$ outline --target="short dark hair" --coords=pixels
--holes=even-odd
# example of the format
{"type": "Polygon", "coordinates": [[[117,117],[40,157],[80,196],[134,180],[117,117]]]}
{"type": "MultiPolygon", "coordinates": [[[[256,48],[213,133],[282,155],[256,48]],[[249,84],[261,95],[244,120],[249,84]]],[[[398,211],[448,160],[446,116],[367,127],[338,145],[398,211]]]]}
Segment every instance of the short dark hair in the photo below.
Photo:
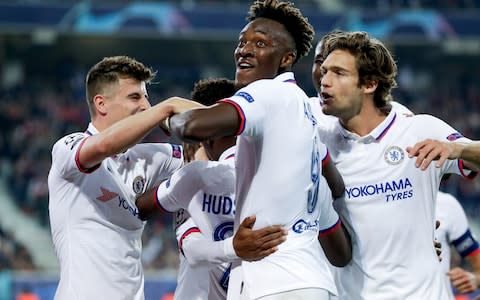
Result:
{"type": "Polygon", "coordinates": [[[91,115],[95,116],[95,110],[93,106],[93,97],[98,94],[104,92],[105,87],[114,83],[117,83],[120,78],[132,78],[141,81],[150,82],[155,77],[156,73],[151,68],[147,67],[142,63],[134,59],[127,56],[114,56],[103,58],[100,62],[96,63],[89,71],[86,77],[86,94],[87,102],[91,115]]]}
{"type": "Polygon", "coordinates": [[[194,88],[191,94],[193,100],[207,106],[213,105],[218,101],[231,96],[236,92],[235,81],[224,78],[215,78],[213,79],[206,79],[197,81],[194,85],[194,88]]]}
{"type": "Polygon", "coordinates": [[[248,13],[247,20],[250,22],[258,18],[265,18],[273,20],[283,24],[292,37],[295,43],[296,54],[295,61],[296,62],[302,57],[307,55],[311,48],[314,34],[314,30],[311,24],[309,23],[307,18],[302,15],[301,11],[290,2],[284,2],[276,0],[270,0],[260,1],[258,0],[251,5],[248,13]]]}
{"type": "Polygon", "coordinates": [[[382,109],[389,105],[392,99],[391,90],[397,86],[396,80],[397,70],[397,65],[391,53],[381,41],[370,36],[365,32],[345,32],[338,31],[328,34],[322,41],[322,55],[324,59],[335,50],[345,50],[352,54],[355,58],[359,76],[359,85],[363,85],[368,81],[378,81],[378,86],[374,94],[374,102],[377,108],[382,109]]]}

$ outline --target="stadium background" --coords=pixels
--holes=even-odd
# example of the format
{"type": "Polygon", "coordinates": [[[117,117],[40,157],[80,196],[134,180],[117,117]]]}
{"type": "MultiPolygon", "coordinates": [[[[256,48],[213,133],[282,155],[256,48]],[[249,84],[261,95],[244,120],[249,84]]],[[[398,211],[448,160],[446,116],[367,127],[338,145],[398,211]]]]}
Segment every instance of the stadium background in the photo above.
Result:
{"type": "MultiPolygon", "coordinates": [[[[156,82],[148,88],[153,104],[171,95],[188,96],[195,81],[202,78],[223,76],[234,78],[233,52],[239,31],[245,24],[245,17],[250,1],[234,0],[225,1],[201,0],[166,1],[120,1],[0,0],[0,300],[15,299],[24,289],[30,289],[42,300],[52,300],[58,277],[58,264],[52,247],[49,229],[47,175],[50,165],[50,149],[54,142],[66,133],[85,130],[89,120],[84,98],[84,79],[89,67],[104,56],[129,55],[158,70],[156,82]]],[[[416,113],[431,113],[447,121],[469,137],[480,140],[480,0],[383,0],[369,1],[339,0],[299,0],[295,3],[308,16],[316,31],[316,40],[331,29],[364,30],[384,41],[392,49],[399,66],[398,88],[394,92],[396,100],[407,105],[416,113]]],[[[146,300],[159,300],[174,289],[178,253],[169,215],[148,223],[145,230],[143,260],[146,271],[146,300]]],[[[453,176],[443,188],[459,198],[469,217],[474,233],[480,234],[480,183],[478,179],[467,183],[453,176]]],[[[298,84],[311,95],[315,95],[310,74],[313,51],[295,67],[298,84]]],[[[158,142],[160,136],[152,133],[147,139],[158,142]]]]}

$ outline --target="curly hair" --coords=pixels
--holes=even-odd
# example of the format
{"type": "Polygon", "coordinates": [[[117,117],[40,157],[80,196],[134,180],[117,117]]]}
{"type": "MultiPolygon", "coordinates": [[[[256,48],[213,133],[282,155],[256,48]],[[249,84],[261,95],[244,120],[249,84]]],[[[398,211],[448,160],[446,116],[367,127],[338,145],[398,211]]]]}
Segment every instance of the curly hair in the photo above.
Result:
{"type": "Polygon", "coordinates": [[[391,90],[397,86],[396,80],[397,70],[397,65],[391,53],[383,43],[377,39],[371,37],[365,32],[343,32],[337,31],[326,35],[322,40],[322,57],[326,58],[329,54],[335,50],[345,50],[352,54],[355,58],[359,76],[359,87],[369,81],[377,81],[378,85],[374,95],[374,102],[377,108],[383,109],[389,105],[392,99],[391,90]]]}
{"type": "Polygon", "coordinates": [[[106,87],[114,83],[118,82],[119,79],[124,78],[132,78],[141,81],[150,82],[155,77],[156,73],[150,68],[138,61],[127,56],[113,56],[111,57],[106,57],[92,67],[89,71],[86,78],[86,94],[87,102],[91,115],[95,116],[95,111],[93,107],[93,99],[95,96],[104,92],[106,87]]]}
{"type": "Polygon", "coordinates": [[[295,63],[302,57],[308,55],[309,52],[312,46],[312,42],[314,34],[314,30],[311,24],[309,23],[307,18],[302,15],[301,11],[290,2],[283,2],[276,0],[268,0],[262,1],[258,0],[251,5],[248,13],[247,20],[250,22],[258,18],[265,18],[273,20],[283,24],[292,37],[295,43],[296,54],[295,63]]]}
{"type": "Polygon", "coordinates": [[[222,99],[232,96],[236,92],[235,81],[224,78],[216,78],[212,79],[198,80],[194,85],[194,88],[191,94],[193,100],[207,106],[213,105],[213,104],[222,99]]]}

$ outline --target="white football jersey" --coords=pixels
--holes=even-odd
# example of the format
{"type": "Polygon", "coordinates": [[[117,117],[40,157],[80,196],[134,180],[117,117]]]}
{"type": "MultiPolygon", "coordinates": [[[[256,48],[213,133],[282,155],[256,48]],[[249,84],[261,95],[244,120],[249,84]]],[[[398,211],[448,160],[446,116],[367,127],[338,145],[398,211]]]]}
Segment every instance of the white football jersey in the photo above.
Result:
{"type": "Polygon", "coordinates": [[[210,280],[208,275],[209,271],[209,266],[201,266],[191,267],[186,259],[182,249],[182,245],[184,240],[196,234],[202,234],[194,222],[192,218],[189,217],[187,212],[182,209],[176,213],[176,222],[179,223],[184,222],[176,228],[176,236],[179,248],[179,267],[177,277],[177,284],[174,295],[174,299],[179,300],[204,300],[208,299],[208,296],[210,280]]]}
{"type": "Polygon", "coordinates": [[[434,117],[426,115],[409,115],[392,111],[383,122],[368,135],[361,137],[344,129],[336,119],[330,117],[322,118],[319,128],[320,134],[345,181],[346,193],[344,201],[336,201],[337,210],[350,230],[352,236],[353,252],[353,259],[346,267],[338,269],[337,284],[340,294],[340,299],[448,299],[437,255],[433,246],[436,202],[436,196],[441,178],[446,173],[463,174],[462,161],[449,160],[439,169],[433,163],[425,172],[415,167],[415,158],[409,158],[405,148],[428,138],[443,140],[469,141],[444,122],[434,117]]]}
{"type": "Polygon", "coordinates": [[[480,251],[478,244],[471,233],[466,215],[461,205],[455,197],[449,194],[439,191],[437,195],[437,215],[436,219],[440,221],[440,226],[436,231],[436,236],[442,247],[441,262],[445,283],[450,295],[450,299],[454,299],[450,280],[447,274],[451,267],[450,265],[451,259],[451,246],[455,247],[461,256],[464,257],[471,255],[478,255],[480,251]]]}
{"type": "Polygon", "coordinates": [[[124,153],[105,159],[94,168],[85,169],[79,164],[78,157],[80,148],[90,135],[98,133],[91,123],[86,133],[75,133],[67,135],[55,143],[52,150],[52,165],[48,176],[50,221],[53,241],[61,267],[60,280],[55,299],[59,300],[82,299],[114,299],[137,300],[144,299],[144,277],[140,257],[142,247],[141,238],[144,222],[139,219],[135,201],[136,197],[168,177],[183,164],[181,147],[177,145],[163,144],[139,144],[131,148],[124,153]]]}
{"type": "MultiPolygon", "coordinates": [[[[256,298],[272,294],[303,288],[323,288],[336,295],[336,290],[326,259],[320,255],[321,249],[318,239],[318,232],[329,228],[338,223],[338,216],[333,209],[331,198],[325,200],[320,185],[322,160],[327,157],[328,153],[317,133],[317,121],[311,110],[308,98],[302,90],[295,84],[293,73],[287,71],[273,79],[256,81],[238,91],[235,95],[221,101],[233,105],[237,110],[242,121],[238,134],[236,160],[236,205],[235,226],[239,225],[247,216],[256,215],[255,229],[271,225],[283,225],[289,232],[286,242],[281,244],[277,252],[258,261],[250,262],[242,261],[243,287],[247,288],[251,297],[256,298]]],[[[229,285],[229,298],[236,299],[231,294],[229,285]]]]}
{"type": "MultiPolygon", "coordinates": [[[[234,195],[235,177],[234,157],[235,147],[231,147],[220,156],[219,161],[193,161],[174,173],[170,179],[159,186],[157,190],[157,202],[165,211],[175,211],[182,208],[187,210],[196,225],[202,233],[213,241],[221,241],[233,236],[233,224],[235,209],[235,199],[234,195]]],[[[225,299],[228,283],[230,268],[230,264],[227,257],[221,257],[202,276],[210,279],[209,295],[208,299],[225,299]]]]}

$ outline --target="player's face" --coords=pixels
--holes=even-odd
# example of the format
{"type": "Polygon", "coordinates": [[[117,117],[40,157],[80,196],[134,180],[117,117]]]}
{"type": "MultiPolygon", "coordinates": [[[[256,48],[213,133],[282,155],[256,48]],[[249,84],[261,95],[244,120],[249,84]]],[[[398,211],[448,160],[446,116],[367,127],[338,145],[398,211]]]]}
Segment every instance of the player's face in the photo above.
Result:
{"type": "Polygon", "coordinates": [[[262,18],[258,18],[245,26],[239,35],[239,41],[234,53],[236,65],[236,73],[235,78],[237,86],[243,87],[254,81],[261,79],[271,79],[277,76],[280,68],[286,67],[286,57],[292,53],[288,46],[288,33],[282,24],[270,19],[262,18]]]}
{"type": "Polygon", "coordinates": [[[333,50],[326,58],[322,64],[320,73],[317,75],[320,82],[320,95],[323,101],[322,109],[325,114],[339,117],[342,120],[347,121],[359,113],[361,109],[363,100],[363,87],[358,85],[359,79],[359,75],[357,70],[355,57],[347,51],[343,50],[333,50]]]}
{"type": "Polygon", "coordinates": [[[321,66],[324,60],[324,59],[321,54],[322,52],[322,45],[321,40],[317,45],[315,49],[314,62],[313,60],[312,71],[312,81],[315,88],[319,95],[321,92],[321,80],[322,76],[321,71],[321,66]]]}
{"type": "Polygon", "coordinates": [[[127,78],[123,79],[119,79],[119,82],[111,87],[105,96],[105,107],[109,121],[112,124],[129,116],[145,110],[151,107],[151,106],[148,100],[148,96],[145,83],[131,78],[127,78]]]}

